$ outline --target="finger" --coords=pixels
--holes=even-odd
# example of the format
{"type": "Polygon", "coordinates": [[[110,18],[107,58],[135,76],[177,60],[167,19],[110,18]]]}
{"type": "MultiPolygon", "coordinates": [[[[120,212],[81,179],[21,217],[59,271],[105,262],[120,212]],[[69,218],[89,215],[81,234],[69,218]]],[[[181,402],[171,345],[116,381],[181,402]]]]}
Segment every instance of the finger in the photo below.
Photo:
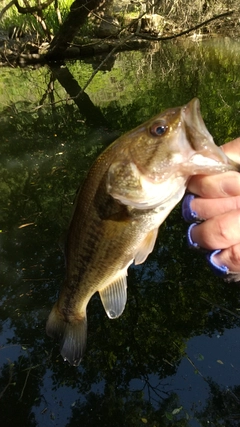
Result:
{"type": "Polygon", "coordinates": [[[229,247],[240,243],[240,209],[233,211],[216,216],[207,220],[198,225],[194,226],[191,230],[191,238],[193,242],[197,244],[201,247],[209,250],[220,249],[225,249],[229,247]]]}
{"type": "Polygon", "coordinates": [[[229,248],[225,249],[218,254],[214,256],[214,263],[219,266],[226,266],[230,271],[235,272],[240,272],[240,244],[235,244],[237,245],[234,245],[229,248]]]}
{"type": "Polygon", "coordinates": [[[228,157],[235,161],[235,162],[240,163],[240,138],[237,138],[221,146],[221,148],[225,153],[228,157]]]}
{"type": "Polygon", "coordinates": [[[205,219],[205,220],[221,214],[223,214],[235,210],[240,209],[240,195],[235,197],[222,198],[214,199],[206,199],[199,197],[193,198],[190,203],[191,210],[195,212],[197,218],[205,219]]]}
{"type": "Polygon", "coordinates": [[[192,177],[188,184],[188,190],[193,193],[202,197],[207,198],[220,198],[232,196],[236,196],[240,195],[240,174],[237,172],[232,171],[221,174],[207,176],[205,175],[197,175],[192,177]]]}

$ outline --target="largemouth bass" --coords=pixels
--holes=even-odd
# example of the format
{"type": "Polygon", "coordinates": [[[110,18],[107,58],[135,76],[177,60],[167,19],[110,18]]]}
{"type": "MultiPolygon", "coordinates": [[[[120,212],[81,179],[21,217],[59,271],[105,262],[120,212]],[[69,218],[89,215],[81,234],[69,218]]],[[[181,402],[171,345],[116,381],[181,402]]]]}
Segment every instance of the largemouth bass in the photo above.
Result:
{"type": "Polygon", "coordinates": [[[106,313],[112,319],[119,317],[123,312],[127,298],[127,269],[133,263],[141,265],[153,249],[157,236],[159,227],[183,196],[190,176],[197,174],[214,174],[232,170],[239,170],[239,166],[229,159],[220,148],[216,146],[202,119],[199,101],[196,97],[183,107],[169,109],[117,139],[100,155],[92,166],[76,199],[74,212],[69,228],[65,251],[66,263],[66,276],[59,297],[48,318],[46,329],[48,335],[60,341],[60,350],[63,358],[73,365],[78,366],[85,351],[87,336],[87,320],[86,309],[92,295],[98,291],[106,313]]]}

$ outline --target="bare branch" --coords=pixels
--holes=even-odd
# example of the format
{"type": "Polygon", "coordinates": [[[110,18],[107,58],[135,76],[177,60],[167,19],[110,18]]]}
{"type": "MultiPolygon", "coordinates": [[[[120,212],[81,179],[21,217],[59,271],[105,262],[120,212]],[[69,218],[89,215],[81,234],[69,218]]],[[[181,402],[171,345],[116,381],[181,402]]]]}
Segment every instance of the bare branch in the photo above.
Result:
{"type": "Polygon", "coordinates": [[[56,13],[59,25],[62,25],[62,19],[61,12],[59,8],[59,5],[58,0],[54,0],[54,6],[56,13]]]}
{"type": "Polygon", "coordinates": [[[54,0],[47,0],[46,2],[33,7],[23,7],[19,5],[18,0],[14,0],[14,4],[16,7],[19,13],[24,14],[32,13],[37,12],[37,13],[40,12],[48,7],[54,0]]]}
{"type": "Polygon", "coordinates": [[[177,34],[169,36],[161,37],[153,37],[149,36],[139,33],[136,35],[144,39],[155,41],[163,40],[167,40],[179,37],[189,33],[211,22],[211,21],[219,19],[223,17],[228,16],[234,13],[236,11],[232,10],[221,14],[211,18],[189,29],[183,31],[177,34]]]}
{"type": "Polygon", "coordinates": [[[46,23],[43,17],[36,13],[32,13],[32,14],[39,23],[41,26],[44,32],[44,33],[47,37],[50,42],[51,39],[51,33],[47,27],[46,23]]]}
{"type": "Polygon", "coordinates": [[[9,8],[15,4],[15,0],[11,0],[13,1],[9,1],[11,2],[9,3],[1,10],[0,15],[0,21],[1,19],[5,13],[9,8]]]}
{"type": "Polygon", "coordinates": [[[99,4],[104,3],[105,0],[75,0],[71,5],[69,13],[62,25],[59,32],[53,39],[50,45],[49,51],[46,55],[46,60],[53,60],[63,58],[66,51],[79,29],[85,22],[90,11],[95,9],[99,4]]]}

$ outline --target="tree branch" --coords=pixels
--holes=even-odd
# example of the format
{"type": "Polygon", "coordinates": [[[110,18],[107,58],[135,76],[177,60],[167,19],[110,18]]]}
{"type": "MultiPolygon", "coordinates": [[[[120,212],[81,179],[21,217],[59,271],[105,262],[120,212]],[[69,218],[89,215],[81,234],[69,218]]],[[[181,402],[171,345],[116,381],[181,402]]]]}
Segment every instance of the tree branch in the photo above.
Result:
{"type": "Polygon", "coordinates": [[[9,1],[11,2],[9,3],[1,10],[0,15],[0,21],[1,19],[5,13],[9,8],[15,4],[15,0],[11,0],[13,1],[9,1]]]}
{"type": "Polygon", "coordinates": [[[216,20],[226,16],[228,16],[234,13],[236,11],[232,10],[221,14],[211,18],[189,29],[183,31],[177,34],[169,36],[161,37],[153,37],[149,36],[139,33],[136,35],[144,39],[155,41],[163,40],[167,40],[179,37],[189,33],[205,25],[214,20],[216,20]]]}
{"type": "Polygon", "coordinates": [[[75,0],[70,7],[70,11],[59,31],[52,41],[48,52],[46,55],[46,60],[52,60],[64,58],[65,51],[69,46],[79,29],[85,22],[90,11],[94,9],[106,0],[75,0]]]}
{"type": "Polygon", "coordinates": [[[40,12],[48,7],[54,0],[47,0],[46,2],[33,7],[23,7],[19,5],[18,0],[14,0],[13,2],[17,9],[19,13],[24,14],[32,13],[36,12],[40,12]]]}

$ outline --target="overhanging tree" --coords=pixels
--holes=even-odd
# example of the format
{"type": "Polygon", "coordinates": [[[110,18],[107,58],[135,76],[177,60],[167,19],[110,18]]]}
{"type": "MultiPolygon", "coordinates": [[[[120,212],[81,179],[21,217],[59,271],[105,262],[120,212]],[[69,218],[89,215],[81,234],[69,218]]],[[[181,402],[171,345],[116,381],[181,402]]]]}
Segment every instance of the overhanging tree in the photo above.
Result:
{"type": "Polygon", "coordinates": [[[46,59],[49,60],[60,59],[58,58],[64,57],[65,52],[76,35],[79,29],[85,22],[90,12],[106,2],[103,0],[75,0],[70,7],[70,11],[66,19],[60,29],[58,33],[53,39],[51,43],[48,51],[46,55],[46,59]]]}

